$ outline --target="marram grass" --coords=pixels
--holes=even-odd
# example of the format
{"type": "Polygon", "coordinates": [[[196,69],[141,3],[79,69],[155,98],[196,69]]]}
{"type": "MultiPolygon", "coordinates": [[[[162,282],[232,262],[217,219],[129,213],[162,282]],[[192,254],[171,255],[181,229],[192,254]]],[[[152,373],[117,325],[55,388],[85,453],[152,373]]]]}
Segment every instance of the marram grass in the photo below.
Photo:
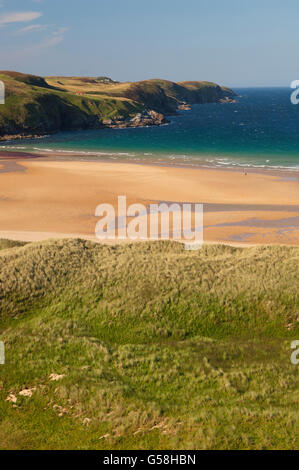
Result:
{"type": "Polygon", "coordinates": [[[0,241],[0,337],[6,347],[6,364],[0,366],[0,449],[293,449],[298,447],[298,367],[290,363],[290,341],[299,338],[299,310],[298,291],[299,269],[299,248],[278,246],[241,249],[223,246],[206,246],[197,252],[185,252],[180,244],[169,242],[136,243],[124,246],[104,246],[80,240],[58,240],[15,246],[13,242],[0,241]]]}

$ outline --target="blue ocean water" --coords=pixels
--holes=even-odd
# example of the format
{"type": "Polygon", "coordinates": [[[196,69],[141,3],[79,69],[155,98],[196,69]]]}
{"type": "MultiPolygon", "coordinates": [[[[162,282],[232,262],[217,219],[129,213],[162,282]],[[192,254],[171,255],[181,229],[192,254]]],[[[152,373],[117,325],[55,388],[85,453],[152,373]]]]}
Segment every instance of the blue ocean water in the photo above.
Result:
{"type": "Polygon", "coordinates": [[[236,103],[193,105],[191,111],[181,111],[179,115],[170,117],[171,123],[160,127],[120,129],[109,129],[69,132],[65,132],[39,139],[10,142],[1,144],[0,148],[52,152],[63,151],[78,153],[78,157],[92,155],[98,159],[105,158],[141,160],[193,165],[279,167],[299,169],[299,105],[293,105],[290,100],[291,88],[244,88],[235,90],[238,95],[236,103]]]}

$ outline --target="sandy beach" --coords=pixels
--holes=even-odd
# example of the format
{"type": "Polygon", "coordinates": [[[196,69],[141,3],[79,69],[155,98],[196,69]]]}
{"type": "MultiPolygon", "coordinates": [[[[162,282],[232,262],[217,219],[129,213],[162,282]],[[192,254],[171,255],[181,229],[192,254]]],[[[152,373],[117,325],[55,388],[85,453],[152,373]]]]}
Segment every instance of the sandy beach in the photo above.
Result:
{"type": "Polygon", "coordinates": [[[24,240],[39,240],[48,238],[71,237],[83,237],[91,240],[95,239],[95,226],[98,220],[94,215],[96,206],[101,203],[110,203],[116,206],[118,195],[127,195],[127,204],[140,203],[147,205],[156,202],[191,202],[204,204],[204,241],[237,244],[280,244],[299,245],[299,180],[290,173],[286,176],[281,172],[249,172],[230,170],[181,168],[124,162],[98,161],[78,161],[77,157],[63,161],[48,157],[20,153],[0,152],[0,237],[24,240]]]}

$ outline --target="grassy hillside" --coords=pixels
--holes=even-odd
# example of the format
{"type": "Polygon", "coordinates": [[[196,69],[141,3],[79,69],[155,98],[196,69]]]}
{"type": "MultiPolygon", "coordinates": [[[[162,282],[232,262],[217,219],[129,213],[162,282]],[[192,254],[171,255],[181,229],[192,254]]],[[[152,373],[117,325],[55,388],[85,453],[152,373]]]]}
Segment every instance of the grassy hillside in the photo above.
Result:
{"type": "Polygon", "coordinates": [[[6,242],[0,243],[0,336],[6,346],[6,364],[0,367],[0,449],[55,448],[98,449],[109,448],[268,449],[278,448],[291,449],[298,447],[298,368],[290,363],[290,341],[299,337],[299,298],[298,293],[299,249],[290,247],[255,247],[244,249],[221,246],[206,246],[197,252],[185,252],[180,244],[168,242],[144,243],[122,246],[103,246],[80,240],[58,240],[8,247],[6,242]]]}
{"type": "Polygon", "coordinates": [[[3,239],[0,239],[0,250],[7,249],[9,248],[22,246],[26,245],[26,242],[3,239]]]}
{"type": "Polygon", "coordinates": [[[89,79],[77,77],[48,77],[47,83],[55,87],[72,92],[80,90],[88,95],[105,97],[108,96],[120,97],[130,99],[158,112],[167,114],[171,114],[175,112],[179,104],[185,102],[190,104],[212,102],[216,102],[226,98],[233,98],[235,95],[233,91],[229,89],[210,82],[198,82],[200,81],[175,83],[167,80],[155,79],[133,82],[121,83],[117,82],[104,84],[98,79],[89,79]]]}
{"type": "Polygon", "coordinates": [[[142,110],[142,106],[130,100],[124,100],[112,97],[102,98],[81,96],[56,89],[37,80],[36,82],[29,76],[13,77],[2,72],[0,78],[5,83],[6,91],[6,104],[0,107],[0,136],[21,134],[28,135],[35,134],[39,135],[49,132],[56,132],[60,130],[68,130],[84,128],[94,128],[101,127],[103,118],[113,117],[119,114],[133,115],[142,110]]]}
{"type": "Polygon", "coordinates": [[[1,71],[0,78],[5,84],[6,90],[6,100],[5,105],[0,106],[0,137],[18,135],[38,135],[65,130],[92,128],[99,128],[105,125],[105,121],[113,119],[129,119],[142,112],[151,110],[164,114],[174,114],[181,101],[199,102],[218,101],[225,97],[233,97],[233,92],[213,84],[198,83],[198,91],[190,91],[187,87],[163,80],[150,80],[133,83],[119,83],[100,78],[77,77],[54,77],[44,78],[15,72],[1,71]]]}

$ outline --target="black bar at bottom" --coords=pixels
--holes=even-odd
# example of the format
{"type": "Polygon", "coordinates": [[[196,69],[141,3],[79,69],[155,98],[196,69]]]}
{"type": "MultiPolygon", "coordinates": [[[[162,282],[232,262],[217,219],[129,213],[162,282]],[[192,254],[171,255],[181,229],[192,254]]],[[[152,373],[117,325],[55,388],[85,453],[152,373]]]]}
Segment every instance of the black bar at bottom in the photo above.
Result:
{"type": "Polygon", "coordinates": [[[31,469],[36,467],[39,468],[44,464],[51,465],[70,465],[73,461],[78,467],[82,466],[84,470],[113,467],[118,468],[122,468],[161,467],[167,466],[184,467],[193,467],[198,466],[204,469],[209,467],[216,459],[219,463],[219,458],[227,459],[228,457],[232,461],[247,460],[245,461],[274,457],[276,458],[280,456],[284,459],[287,457],[298,457],[297,451],[201,451],[197,450],[193,451],[172,450],[168,451],[132,450],[121,451],[116,450],[112,451],[50,451],[1,451],[0,458],[7,458],[10,465],[15,462],[21,463],[21,465],[28,464],[31,469]]]}

